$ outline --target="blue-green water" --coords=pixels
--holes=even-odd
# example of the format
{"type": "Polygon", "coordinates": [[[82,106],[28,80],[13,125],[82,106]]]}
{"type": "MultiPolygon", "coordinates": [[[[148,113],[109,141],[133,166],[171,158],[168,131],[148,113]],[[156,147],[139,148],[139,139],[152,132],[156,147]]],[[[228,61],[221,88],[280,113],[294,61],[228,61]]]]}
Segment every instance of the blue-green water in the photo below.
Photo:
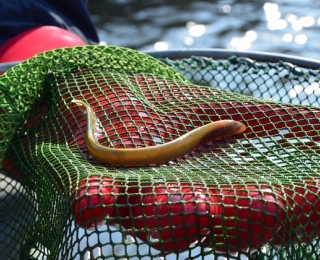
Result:
{"type": "Polygon", "coordinates": [[[248,50],[274,52],[311,58],[320,59],[320,2],[308,0],[301,1],[291,0],[287,1],[279,0],[270,2],[264,1],[222,0],[216,1],[150,0],[146,1],[128,0],[89,0],[89,10],[100,35],[100,40],[110,45],[114,45],[133,48],[138,50],[145,51],[172,49],[201,48],[220,48],[244,51],[248,50]]]}

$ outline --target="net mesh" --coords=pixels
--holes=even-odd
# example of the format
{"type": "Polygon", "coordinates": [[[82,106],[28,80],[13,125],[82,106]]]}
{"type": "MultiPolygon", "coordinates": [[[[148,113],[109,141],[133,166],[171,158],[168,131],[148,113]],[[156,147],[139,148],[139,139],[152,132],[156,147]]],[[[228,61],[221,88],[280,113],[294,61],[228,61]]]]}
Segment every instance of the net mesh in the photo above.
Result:
{"type": "Polygon", "coordinates": [[[298,67],[285,63],[258,63],[252,60],[234,57],[217,61],[207,57],[191,57],[187,59],[161,61],[136,51],[112,46],[87,46],[62,49],[46,52],[16,66],[0,77],[0,133],[1,185],[0,254],[6,259],[164,259],[255,259],[317,259],[320,254],[318,237],[320,230],[319,215],[320,203],[319,194],[320,114],[318,99],[320,92],[318,71],[298,67]],[[217,120],[231,119],[244,123],[247,129],[244,133],[208,141],[184,155],[167,162],[142,166],[121,167],[98,162],[89,151],[86,142],[87,112],[72,100],[81,100],[90,105],[97,118],[96,130],[99,143],[106,147],[119,148],[139,148],[160,145],[174,140],[196,128],[217,120]]]}

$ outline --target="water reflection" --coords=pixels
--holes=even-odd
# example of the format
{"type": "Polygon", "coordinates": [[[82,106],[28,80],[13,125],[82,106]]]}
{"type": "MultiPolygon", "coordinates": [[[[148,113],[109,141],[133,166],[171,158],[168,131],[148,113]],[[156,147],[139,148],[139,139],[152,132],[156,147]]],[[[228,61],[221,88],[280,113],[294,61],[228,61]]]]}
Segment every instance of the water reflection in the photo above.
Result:
{"type": "Polygon", "coordinates": [[[281,15],[280,11],[278,10],[278,6],[277,4],[269,3],[265,3],[263,7],[265,12],[266,20],[269,21],[275,21],[280,19],[281,15]]]}
{"type": "Polygon", "coordinates": [[[307,43],[307,36],[304,34],[299,34],[295,36],[295,42],[298,44],[303,45],[307,43]]]}
{"type": "MultiPolygon", "coordinates": [[[[205,33],[206,29],[205,25],[201,24],[194,24],[196,23],[192,24],[189,28],[189,34],[194,37],[199,37],[203,35],[205,33]]],[[[189,22],[187,25],[190,24],[189,22]]]]}
{"type": "Polygon", "coordinates": [[[277,19],[279,20],[272,20],[268,22],[268,29],[271,30],[282,30],[286,28],[287,26],[287,21],[286,21],[282,19],[277,19]]]}
{"type": "Polygon", "coordinates": [[[154,45],[154,49],[158,51],[161,51],[168,50],[169,46],[170,45],[166,42],[156,42],[154,45]]]}
{"type": "Polygon", "coordinates": [[[320,18],[319,13],[320,3],[309,0],[303,1],[292,1],[288,2],[283,0],[268,1],[204,0],[196,1],[160,0],[140,1],[134,0],[97,0],[89,2],[89,10],[100,35],[100,39],[108,44],[133,48],[139,50],[153,50],[195,48],[224,48],[240,50],[253,50],[285,53],[320,59],[320,46],[314,43],[319,42],[319,34],[320,18]],[[251,36],[245,33],[254,32],[251,36]]]}
{"type": "Polygon", "coordinates": [[[235,50],[245,51],[250,49],[251,45],[251,43],[255,41],[257,38],[258,37],[256,32],[252,30],[246,32],[244,37],[240,38],[236,37],[233,38],[227,46],[228,49],[235,50]]]}
{"type": "Polygon", "coordinates": [[[227,14],[228,12],[229,14],[231,10],[231,6],[229,5],[224,5],[221,10],[222,12],[227,14]]]}
{"type": "Polygon", "coordinates": [[[288,43],[292,41],[293,39],[293,35],[290,33],[285,33],[283,36],[283,41],[288,43]]]}
{"type": "Polygon", "coordinates": [[[255,41],[257,38],[257,33],[253,30],[249,30],[251,31],[248,31],[245,35],[246,38],[251,42],[255,41]]]}
{"type": "Polygon", "coordinates": [[[301,25],[306,28],[309,27],[313,26],[315,22],[315,19],[313,17],[309,16],[305,16],[305,17],[298,18],[300,19],[298,20],[301,25]]]}

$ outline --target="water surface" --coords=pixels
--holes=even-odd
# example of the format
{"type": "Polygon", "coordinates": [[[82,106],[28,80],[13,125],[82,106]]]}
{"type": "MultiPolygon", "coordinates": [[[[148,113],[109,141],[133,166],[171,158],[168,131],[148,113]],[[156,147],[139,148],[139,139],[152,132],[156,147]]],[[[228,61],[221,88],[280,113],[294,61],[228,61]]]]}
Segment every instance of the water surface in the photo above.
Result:
{"type": "Polygon", "coordinates": [[[311,58],[320,59],[320,2],[308,0],[302,1],[291,0],[287,1],[279,0],[270,2],[266,1],[256,1],[230,0],[210,1],[152,0],[145,1],[131,0],[90,0],[89,9],[100,36],[100,40],[110,45],[127,47],[142,51],[203,48],[219,48],[245,51],[249,50],[275,52],[311,58]]]}

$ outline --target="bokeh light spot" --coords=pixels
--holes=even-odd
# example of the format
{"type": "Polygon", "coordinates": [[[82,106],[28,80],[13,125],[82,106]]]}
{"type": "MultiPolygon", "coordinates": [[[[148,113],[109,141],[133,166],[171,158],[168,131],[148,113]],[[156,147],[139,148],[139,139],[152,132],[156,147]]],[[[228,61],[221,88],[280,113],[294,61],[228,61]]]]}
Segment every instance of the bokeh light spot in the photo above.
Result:
{"type": "Polygon", "coordinates": [[[168,50],[169,46],[170,45],[166,42],[163,42],[159,41],[161,42],[156,42],[154,45],[154,49],[158,51],[168,50]]]}
{"type": "Polygon", "coordinates": [[[225,13],[230,13],[231,9],[231,6],[229,5],[224,5],[222,8],[222,12],[225,13]]]}
{"type": "Polygon", "coordinates": [[[283,35],[283,41],[287,42],[291,42],[293,39],[293,35],[289,33],[287,33],[283,35]]]}
{"type": "Polygon", "coordinates": [[[257,38],[257,33],[253,30],[248,30],[250,31],[246,32],[245,37],[246,38],[251,42],[255,41],[257,38]]]}
{"type": "Polygon", "coordinates": [[[189,34],[194,37],[199,37],[204,34],[206,29],[205,25],[201,24],[196,24],[192,26],[189,29],[189,34]]]}
{"type": "Polygon", "coordinates": [[[307,41],[307,36],[304,34],[299,34],[295,36],[295,42],[300,45],[302,45],[306,43],[307,41]]]}
{"type": "Polygon", "coordinates": [[[281,30],[286,28],[287,26],[287,21],[283,19],[278,19],[280,20],[269,21],[267,25],[270,30],[281,30]]]}

